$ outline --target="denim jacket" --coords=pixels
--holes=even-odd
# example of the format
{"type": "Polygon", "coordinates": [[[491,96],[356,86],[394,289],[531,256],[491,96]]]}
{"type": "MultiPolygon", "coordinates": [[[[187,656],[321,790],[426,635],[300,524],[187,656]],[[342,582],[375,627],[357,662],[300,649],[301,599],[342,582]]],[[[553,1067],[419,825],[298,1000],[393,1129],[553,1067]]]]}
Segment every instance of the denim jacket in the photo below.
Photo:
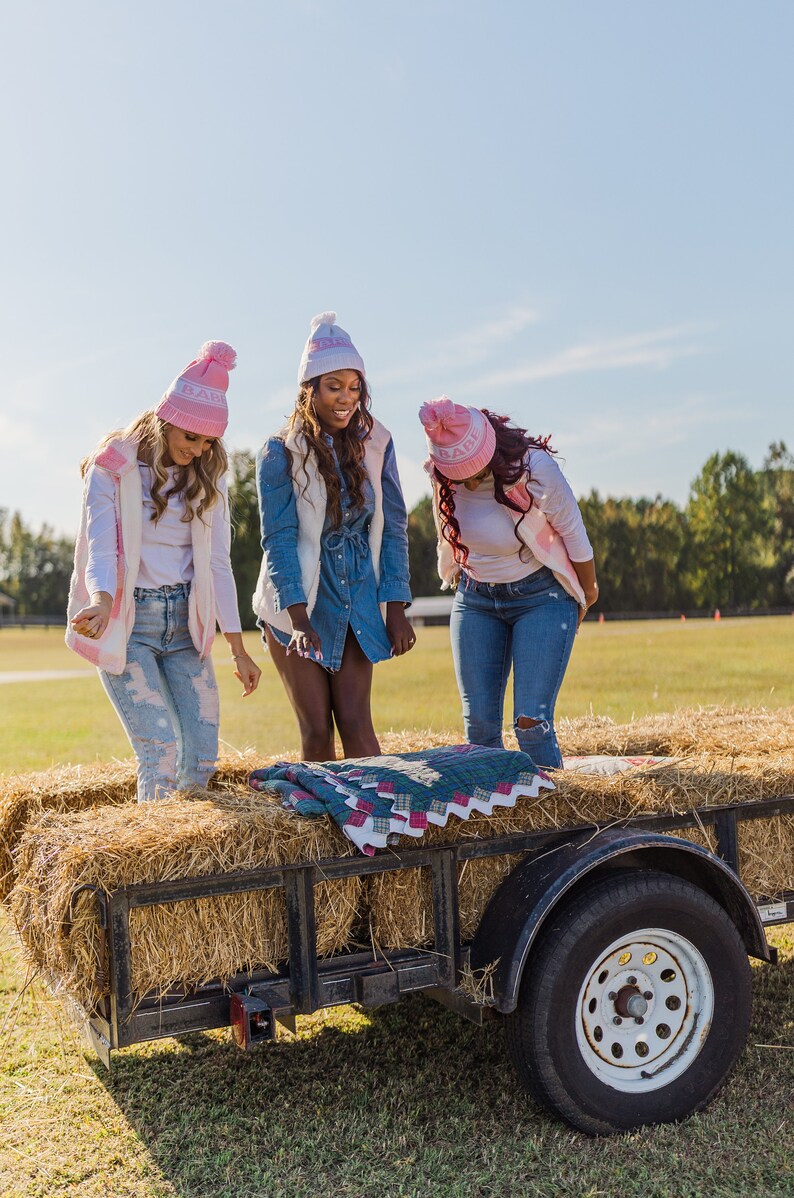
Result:
{"type": "Polygon", "coordinates": [[[291,626],[286,609],[293,604],[306,603],[313,626],[321,637],[324,667],[338,670],[349,626],[367,656],[373,662],[389,658],[391,650],[380,605],[393,601],[410,604],[406,510],[400,486],[392,438],[378,423],[371,436],[373,443],[365,460],[369,475],[364,488],[364,506],[353,509],[343,475],[337,464],[341,488],[342,524],[337,530],[331,526],[326,510],[318,512],[312,498],[292,483],[290,448],[282,436],[271,437],[257,458],[257,479],[264,559],[254,606],[262,624],[266,623],[284,645],[290,640],[291,626]],[[311,549],[316,539],[320,548],[311,549]]]}

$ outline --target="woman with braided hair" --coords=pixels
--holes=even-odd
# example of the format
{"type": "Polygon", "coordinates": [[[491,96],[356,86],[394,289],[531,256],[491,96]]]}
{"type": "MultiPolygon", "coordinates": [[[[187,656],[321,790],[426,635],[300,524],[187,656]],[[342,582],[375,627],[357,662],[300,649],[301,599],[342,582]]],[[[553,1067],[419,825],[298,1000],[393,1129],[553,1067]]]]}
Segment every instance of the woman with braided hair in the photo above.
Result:
{"type": "Polygon", "coordinates": [[[263,557],[254,603],[263,636],[297,717],[304,761],[334,760],[334,725],[338,731],[346,758],[378,755],[380,750],[372,722],[370,703],[373,664],[411,650],[416,639],[404,611],[410,604],[407,521],[391,435],[373,416],[363,360],[346,332],[337,325],[335,312],[314,316],[299,369],[296,406],[284,429],[268,440],[256,460],[263,557]]]}
{"type": "Polygon", "coordinates": [[[501,748],[504,697],[509,674],[513,669],[514,723],[519,747],[541,767],[561,768],[562,760],[554,728],[554,708],[579,624],[599,594],[592,551],[574,494],[553,458],[548,439],[533,439],[503,416],[472,407],[461,407],[444,396],[420,409],[430,456],[427,466],[433,485],[440,576],[445,587],[457,586],[451,619],[451,641],[468,742],[501,748]]]}

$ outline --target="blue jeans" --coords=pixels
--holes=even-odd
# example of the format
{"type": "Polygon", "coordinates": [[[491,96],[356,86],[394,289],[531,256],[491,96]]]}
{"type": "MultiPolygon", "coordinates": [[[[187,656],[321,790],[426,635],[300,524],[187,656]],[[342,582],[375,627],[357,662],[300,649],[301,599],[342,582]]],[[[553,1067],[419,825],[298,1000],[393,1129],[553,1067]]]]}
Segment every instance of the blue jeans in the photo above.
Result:
{"type": "Polygon", "coordinates": [[[138,802],[165,797],[174,790],[206,785],[216,770],[218,747],[219,700],[211,658],[202,661],[192,642],[188,626],[188,583],[154,589],[135,589],[135,622],[127,646],[127,661],[124,673],[116,675],[99,670],[101,681],[121,720],[138,761],[138,802]]]}
{"type": "Polygon", "coordinates": [[[490,584],[462,579],[457,589],[451,617],[451,639],[456,676],[462,700],[465,734],[469,743],[501,748],[504,698],[509,674],[513,667],[514,719],[518,745],[541,767],[561,768],[562,760],[554,728],[554,707],[573,646],[578,621],[578,604],[556,580],[549,568],[543,568],[514,583],[490,584]],[[537,722],[532,727],[520,727],[524,719],[537,722]]]}

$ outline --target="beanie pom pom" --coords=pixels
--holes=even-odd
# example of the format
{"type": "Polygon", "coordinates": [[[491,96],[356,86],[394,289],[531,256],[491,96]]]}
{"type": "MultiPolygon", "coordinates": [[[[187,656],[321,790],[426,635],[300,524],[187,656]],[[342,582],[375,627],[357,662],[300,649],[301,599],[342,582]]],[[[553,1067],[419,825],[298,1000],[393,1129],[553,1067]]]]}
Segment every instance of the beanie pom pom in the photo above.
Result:
{"type": "Polygon", "coordinates": [[[201,346],[198,356],[198,360],[212,360],[217,362],[229,371],[235,369],[237,356],[235,349],[227,343],[220,341],[208,341],[201,346]]]}
{"type": "Polygon", "coordinates": [[[332,311],[328,311],[315,315],[310,322],[310,330],[313,334],[321,325],[327,325],[332,326],[336,324],[337,318],[336,312],[332,311]]]}
{"type": "Polygon", "coordinates": [[[428,434],[438,429],[447,429],[450,420],[455,416],[455,405],[449,397],[442,395],[439,399],[423,403],[419,412],[419,418],[428,434]]]}

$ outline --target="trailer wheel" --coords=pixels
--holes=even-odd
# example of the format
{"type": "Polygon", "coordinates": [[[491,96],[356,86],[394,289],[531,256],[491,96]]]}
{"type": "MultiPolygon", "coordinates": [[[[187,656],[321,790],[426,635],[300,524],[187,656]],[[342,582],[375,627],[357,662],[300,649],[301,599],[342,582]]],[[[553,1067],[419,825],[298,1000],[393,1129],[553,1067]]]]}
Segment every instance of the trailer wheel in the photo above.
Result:
{"type": "Polygon", "coordinates": [[[648,870],[624,872],[599,879],[554,913],[524,971],[516,1012],[506,1017],[507,1050],[523,1083],[542,1104],[582,1131],[596,1135],[620,1132],[646,1124],[676,1121],[704,1107],[726,1080],[746,1042],[751,1010],[750,966],[738,929],[720,905],[696,886],[673,875],[648,870]]]}

